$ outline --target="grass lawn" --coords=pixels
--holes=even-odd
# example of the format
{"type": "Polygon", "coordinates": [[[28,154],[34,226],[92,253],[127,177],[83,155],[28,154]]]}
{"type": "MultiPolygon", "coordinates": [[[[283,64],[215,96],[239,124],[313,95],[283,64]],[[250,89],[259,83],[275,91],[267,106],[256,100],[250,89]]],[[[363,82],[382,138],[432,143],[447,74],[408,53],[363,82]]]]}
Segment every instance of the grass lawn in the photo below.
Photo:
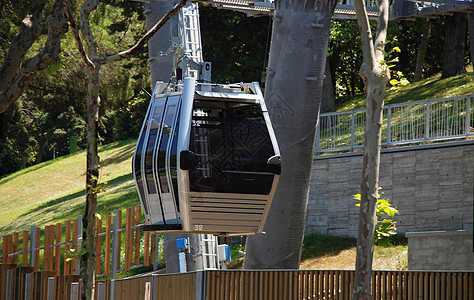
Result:
{"type": "MultiPolygon", "coordinates": [[[[461,75],[448,78],[442,78],[439,76],[426,79],[404,86],[389,88],[388,87],[385,96],[385,105],[433,99],[452,97],[456,96],[472,94],[474,93],[474,79],[472,71],[461,75]]],[[[340,98],[337,102],[337,111],[343,111],[347,110],[365,108],[366,98],[366,94],[362,94],[355,96],[348,96],[340,98]]]]}
{"type": "MultiPolygon", "coordinates": [[[[42,226],[74,219],[83,214],[85,202],[85,178],[86,152],[82,151],[77,153],[45,162],[17,172],[0,179],[0,202],[2,209],[0,213],[0,236],[23,230],[28,230],[31,225],[42,226]]],[[[121,142],[104,145],[99,148],[99,154],[101,161],[101,175],[100,182],[108,182],[104,192],[99,195],[97,208],[99,213],[106,213],[116,209],[123,209],[128,207],[140,205],[131,170],[132,157],[135,146],[135,139],[121,142]]]]}

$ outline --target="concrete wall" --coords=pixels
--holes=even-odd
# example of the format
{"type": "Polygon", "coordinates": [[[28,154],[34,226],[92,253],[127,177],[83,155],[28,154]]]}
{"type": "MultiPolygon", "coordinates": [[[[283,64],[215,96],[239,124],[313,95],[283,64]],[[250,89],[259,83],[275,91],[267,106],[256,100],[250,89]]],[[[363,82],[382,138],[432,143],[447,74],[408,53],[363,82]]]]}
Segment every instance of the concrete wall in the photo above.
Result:
{"type": "Polygon", "coordinates": [[[459,271],[474,270],[473,236],[471,231],[441,231],[406,233],[408,240],[408,270],[454,270],[459,271]]]}
{"type": "MultiPolygon", "coordinates": [[[[386,197],[400,211],[396,218],[399,233],[423,231],[472,230],[473,224],[473,200],[474,142],[465,142],[383,150],[381,155],[380,184],[386,197]]],[[[355,205],[353,195],[360,192],[362,153],[351,153],[341,157],[321,157],[313,161],[311,185],[306,225],[306,231],[334,235],[357,236],[358,209],[355,205]]]]}

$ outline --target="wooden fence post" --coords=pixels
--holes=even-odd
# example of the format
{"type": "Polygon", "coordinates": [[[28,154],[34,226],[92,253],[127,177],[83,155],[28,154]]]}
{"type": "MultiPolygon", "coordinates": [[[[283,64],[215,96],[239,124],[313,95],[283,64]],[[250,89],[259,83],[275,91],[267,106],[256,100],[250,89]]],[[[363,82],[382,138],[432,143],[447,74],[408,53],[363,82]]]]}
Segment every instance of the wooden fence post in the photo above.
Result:
{"type": "Polygon", "coordinates": [[[44,244],[43,255],[43,270],[45,271],[49,271],[49,258],[50,260],[49,251],[50,247],[49,249],[50,242],[49,240],[51,235],[50,234],[50,226],[45,226],[44,230],[44,241],[43,246],[44,244]]]}
{"type": "Polygon", "coordinates": [[[154,266],[154,270],[156,270],[155,267],[156,260],[157,256],[156,254],[157,242],[156,242],[158,238],[156,233],[153,233],[151,236],[151,262],[154,266]]]}
{"type": "MultiPolygon", "coordinates": [[[[140,228],[136,228],[135,231],[135,259],[134,263],[135,265],[139,265],[140,263],[140,245],[141,235],[140,228]]],[[[137,225],[141,224],[141,206],[137,206],[135,209],[135,225],[137,225]]]]}
{"type": "Polygon", "coordinates": [[[64,270],[64,275],[68,275],[72,273],[70,271],[71,263],[71,262],[67,260],[67,255],[70,251],[71,247],[71,222],[69,221],[67,221],[65,225],[65,251],[64,270]]]}
{"type": "Polygon", "coordinates": [[[101,260],[102,238],[100,235],[102,232],[102,223],[101,219],[97,218],[96,219],[96,249],[95,270],[95,274],[99,276],[101,269],[101,260]]]}
{"type": "Polygon", "coordinates": [[[27,231],[23,231],[23,237],[22,254],[22,266],[24,267],[28,267],[28,238],[29,232],[27,231]]]}
{"type": "Polygon", "coordinates": [[[107,212],[106,220],[105,249],[104,269],[104,275],[109,277],[110,273],[110,255],[111,255],[110,251],[111,231],[111,214],[107,212]]]}
{"type": "MultiPolygon", "coordinates": [[[[13,241],[12,250],[12,254],[19,252],[19,233],[17,232],[16,231],[13,235],[13,241]]],[[[18,264],[18,255],[16,255],[12,257],[12,261],[14,264],[18,264]]]]}
{"type": "Polygon", "coordinates": [[[62,225],[61,223],[57,223],[56,228],[56,244],[57,246],[55,248],[55,270],[58,277],[60,275],[61,255],[61,245],[57,245],[61,243],[62,235],[62,225]]]}
{"type": "Polygon", "coordinates": [[[29,265],[30,267],[34,267],[35,265],[35,257],[36,253],[35,249],[36,233],[36,228],[35,226],[31,226],[30,229],[30,236],[31,240],[30,245],[29,265]]]}
{"type": "Polygon", "coordinates": [[[39,269],[39,252],[40,244],[41,230],[40,228],[36,228],[35,241],[35,248],[38,249],[33,251],[35,252],[34,259],[34,271],[38,271],[39,269]]]}
{"type": "Polygon", "coordinates": [[[120,245],[118,237],[119,237],[118,229],[119,227],[118,220],[119,222],[118,210],[114,210],[113,213],[113,222],[112,253],[112,261],[111,270],[112,274],[111,275],[112,279],[116,279],[117,267],[120,267],[120,261],[117,256],[119,255],[118,252],[118,248],[120,248],[120,245]]]}
{"type": "MultiPolygon", "coordinates": [[[[73,221],[72,238],[72,250],[73,248],[76,252],[78,250],[77,246],[78,240],[78,221],[77,219],[73,221]]],[[[71,265],[71,274],[77,274],[77,262],[75,261],[73,261],[71,265]]]]}
{"type": "Polygon", "coordinates": [[[118,231],[122,229],[122,222],[123,218],[122,214],[122,210],[119,210],[118,213],[118,218],[117,237],[117,258],[116,256],[117,262],[117,271],[120,270],[121,262],[120,260],[121,256],[121,249],[122,233],[118,231]]]}
{"type": "Polygon", "coordinates": [[[126,213],[126,223],[125,228],[126,232],[125,237],[125,270],[128,271],[130,266],[130,251],[131,229],[130,231],[131,223],[131,208],[127,208],[126,213]]]}

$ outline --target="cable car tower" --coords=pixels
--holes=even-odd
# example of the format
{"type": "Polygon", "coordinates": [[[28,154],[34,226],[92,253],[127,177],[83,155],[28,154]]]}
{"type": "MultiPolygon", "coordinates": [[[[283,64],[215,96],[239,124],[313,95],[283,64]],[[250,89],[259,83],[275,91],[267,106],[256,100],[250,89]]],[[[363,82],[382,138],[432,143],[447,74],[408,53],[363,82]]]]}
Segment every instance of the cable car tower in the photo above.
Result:
{"type": "Polygon", "coordinates": [[[261,91],[258,83],[236,84],[210,84],[210,63],[202,62],[202,56],[197,4],[192,3],[182,9],[179,16],[179,38],[174,40],[170,48],[164,55],[173,54],[176,62],[173,83],[157,82],[155,86],[133,159],[133,173],[147,222],[143,229],[158,232],[170,232],[224,235],[244,235],[263,234],[263,228],[278,181],[281,168],[279,149],[261,91]]]}

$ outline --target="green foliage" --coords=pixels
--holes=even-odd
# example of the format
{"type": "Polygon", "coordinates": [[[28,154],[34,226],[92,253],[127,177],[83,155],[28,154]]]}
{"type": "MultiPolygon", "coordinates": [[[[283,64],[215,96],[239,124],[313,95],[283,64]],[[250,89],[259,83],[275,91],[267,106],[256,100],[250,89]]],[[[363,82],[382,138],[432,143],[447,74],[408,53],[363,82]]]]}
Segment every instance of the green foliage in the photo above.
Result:
{"type": "Polygon", "coordinates": [[[212,62],[212,81],[222,83],[259,81],[266,66],[266,61],[268,56],[270,36],[271,18],[267,17],[251,18],[242,13],[226,10],[219,10],[208,5],[200,3],[200,20],[203,52],[204,60],[212,62]]]}
{"type": "Polygon", "coordinates": [[[0,178],[21,168],[23,164],[23,158],[21,154],[18,150],[14,148],[13,142],[9,139],[5,139],[7,140],[0,141],[0,178]]]}
{"type": "Polygon", "coordinates": [[[332,24],[330,32],[328,51],[328,60],[330,65],[331,75],[336,97],[340,97],[346,95],[354,95],[363,91],[364,86],[359,74],[359,70],[362,63],[363,56],[360,47],[360,36],[357,24],[354,20],[332,20],[332,24]]]}
{"type": "MultiPolygon", "coordinates": [[[[396,234],[396,222],[393,220],[395,215],[399,211],[389,203],[387,199],[380,198],[380,195],[377,191],[376,214],[376,224],[375,229],[374,240],[375,244],[385,244],[389,243],[389,237],[396,234]]],[[[361,194],[354,195],[354,199],[360,202],[361,200],[361,194]]],[[[354,204],[358,207],[360,207],[360,203],[354,204]]],[[[381,190],[381,188],[378,189],[381,190]]]]}

